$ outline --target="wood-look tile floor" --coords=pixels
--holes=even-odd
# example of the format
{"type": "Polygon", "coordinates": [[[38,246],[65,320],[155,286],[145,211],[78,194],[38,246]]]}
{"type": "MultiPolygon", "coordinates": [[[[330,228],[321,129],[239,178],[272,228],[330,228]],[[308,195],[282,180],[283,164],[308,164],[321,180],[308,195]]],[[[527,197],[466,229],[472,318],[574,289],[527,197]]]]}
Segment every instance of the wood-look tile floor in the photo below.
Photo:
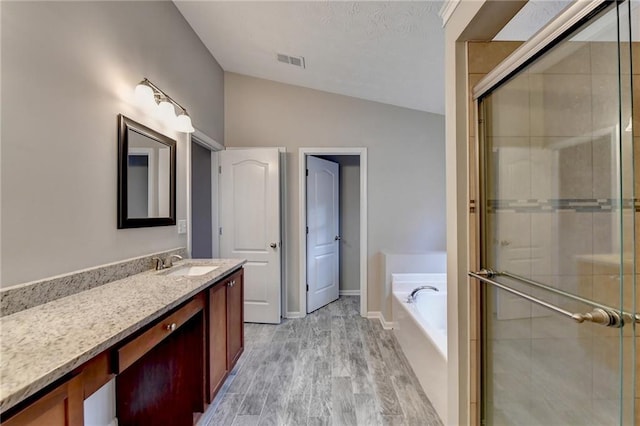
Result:
{"type": "Polygon", "coordinates": [[[383,329],[378,321],[362,318],[359,314],[359,297],[344,297],[301,319],[284,320],[280,325],[245,324],[245,352],[214,401],[197,424],[204,426],[249,425],[314,425],[393,425],[420,426],[443,425],[422,389],[391,331],[383,329]]]}

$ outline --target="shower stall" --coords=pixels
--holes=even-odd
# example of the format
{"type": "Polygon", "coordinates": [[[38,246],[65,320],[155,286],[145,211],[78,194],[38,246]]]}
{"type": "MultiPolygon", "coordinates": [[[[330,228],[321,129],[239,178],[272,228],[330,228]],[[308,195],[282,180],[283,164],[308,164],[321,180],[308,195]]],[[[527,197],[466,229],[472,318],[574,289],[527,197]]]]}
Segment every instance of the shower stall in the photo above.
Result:
{"type": "Polygon", "coordinates": [[[639,425],[637,363],[638,283],[639,177],[634,168],[640,160],[640,139],[633,138],[640,128],[640,0],[577,2],[532,38],[474,88],[478,116],[479,254],[480,270],[470,271],[471,285],[481,285],[481,423],[487,425],[639,425]]]}

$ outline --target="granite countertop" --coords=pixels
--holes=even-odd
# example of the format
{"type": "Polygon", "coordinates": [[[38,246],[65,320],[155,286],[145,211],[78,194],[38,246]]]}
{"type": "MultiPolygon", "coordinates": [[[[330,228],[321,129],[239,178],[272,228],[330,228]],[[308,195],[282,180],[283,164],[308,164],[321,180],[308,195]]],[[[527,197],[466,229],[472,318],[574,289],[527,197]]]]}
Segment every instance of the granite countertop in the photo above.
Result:
{"type": "Polygon", "coordinates": [[[76,368],[195,295],[219,279],[242,266],[247,261],[238,259],[189,260],[174,263],[172,270],[158,271],[152,270],[138,274],[0,318],[0,413],[5,411],[76,368]],[[219,268],[199,276],[168,276],[167,273],[185,265],[213,265],[219,268]]]}

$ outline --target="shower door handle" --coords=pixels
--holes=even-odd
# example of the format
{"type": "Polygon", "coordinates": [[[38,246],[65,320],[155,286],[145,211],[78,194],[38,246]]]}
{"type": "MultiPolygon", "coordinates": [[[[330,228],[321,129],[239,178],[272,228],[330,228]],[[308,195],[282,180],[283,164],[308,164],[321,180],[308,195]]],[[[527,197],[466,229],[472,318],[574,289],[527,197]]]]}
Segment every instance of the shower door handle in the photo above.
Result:
{"type": "Polygon", "coordinates": [[[477,272],[468,272],[468,275],[481,281],[499,288],[536,304],[544,307],[569,318],[579,323],[585,322],[590,322],[614,328],[620,328],[625,324],[621,314],[613,310],[597,308],[588,313],[573,313],[562,308],[527,294],[491,279],[492,277],[499,274],[492,270],[484,269],[477,272]]]}

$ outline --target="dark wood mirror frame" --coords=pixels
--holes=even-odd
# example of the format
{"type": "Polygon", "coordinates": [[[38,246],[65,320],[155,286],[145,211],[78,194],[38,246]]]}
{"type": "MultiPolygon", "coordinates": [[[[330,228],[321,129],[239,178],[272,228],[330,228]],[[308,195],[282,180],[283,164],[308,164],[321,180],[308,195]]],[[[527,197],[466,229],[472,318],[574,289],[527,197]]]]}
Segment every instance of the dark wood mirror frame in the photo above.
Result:
{"type": "Polygon", "coordinates": [[[176,224],[176,141],[124,116],[121,113],[118,117],[118,207],[118,229],[163,226],[170,226],[176,224]],[[159,143],[166,145],[170,148],[169,193],[169,217],[128,218],[128,174],[129,130],[134,131],[159,143]]]}

